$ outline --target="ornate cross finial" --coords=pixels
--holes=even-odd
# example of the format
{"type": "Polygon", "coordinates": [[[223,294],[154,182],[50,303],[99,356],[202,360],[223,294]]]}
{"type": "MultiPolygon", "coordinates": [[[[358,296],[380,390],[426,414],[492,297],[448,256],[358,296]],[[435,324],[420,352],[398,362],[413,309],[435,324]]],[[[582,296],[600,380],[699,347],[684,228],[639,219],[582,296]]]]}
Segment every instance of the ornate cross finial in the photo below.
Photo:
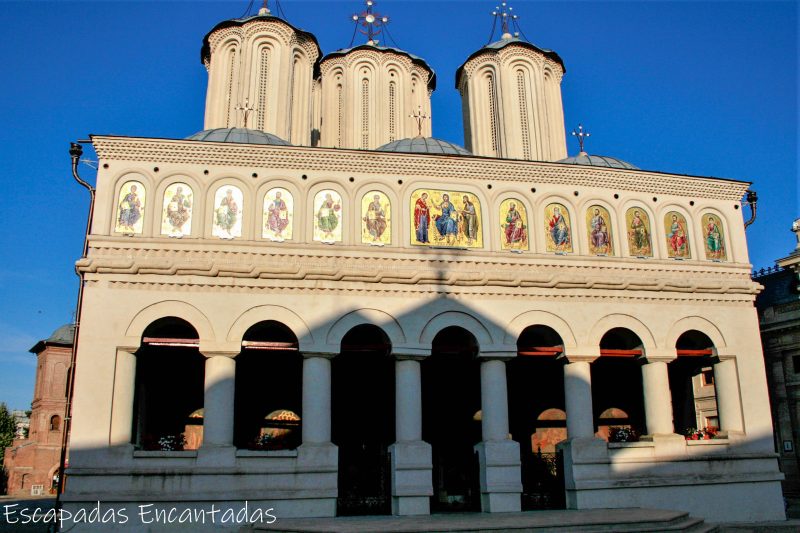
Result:
{"type": "Polygon", "coordinates": [[[258,14],[262,16],[271,14],[271,12],[268,6],[268,0],[263,0],[262,5],[263,6],[259,9],[258,14]]]}
{"type": "MultiPolygon", "coordinates": [[[[512,35],[510,31],[512,24],[516,29],[516,21],[519,17],[511,12],[513,12],[513,7],[508,6],[508,2],[502,2],[501,5],[496,7],[492,14],[495,18],[495,24],[500,18],[502,30],[502,39],[511,39],[512,35]]],[[[517,32],[512,36],[518,36],[517,32]]]]}
{"type": "Polygon", "coordinates": [[[571,135],[577,138],[579,143],[580,151],[581,154],[584,154],[584,145],[585,139],[591,136],[591,133],[584,131],[582,124],[579,124],[577,131],[575,130],[572,131],[571,135]]]}
{"type": "MultiPolygon", "coordinates": [[[[367,44],[372,45],[377,45],[379,41],[375,38],[382,32],[384,26],[389,23],[389,17],[373,12],[373,8],[376,3],[372,0],[366,0],[366,10],[359,14],[352,15],[352,20],[356,25],[356,29],[362,34],[367,36],[368,40],[367,44]],[[357,27],[362,25],[362,30],[357,27]]],[[[355,33],[352,39],[355,40],[355,33]]],[[[351,39],[351,47],[353,42],[351,39]]]]}
{"type": "Polygon", "coordinates": [[[417,111],[409,115],[409,118],[415,119],[418,129],[418,137],[422,137],[422,131],[424,120],[432,118],[423,111],[420,105],[417,111]]]}
{"type": "Polygon", "coordinates": [[[243,112],[243,120],[244,124],[243,127],[247,129],[247,125],[249,114],[255,109],[249,105],[249,98],[246,98],[245,102],[243,106],[241,104],[237,107],[235,109],[243,112]]]}

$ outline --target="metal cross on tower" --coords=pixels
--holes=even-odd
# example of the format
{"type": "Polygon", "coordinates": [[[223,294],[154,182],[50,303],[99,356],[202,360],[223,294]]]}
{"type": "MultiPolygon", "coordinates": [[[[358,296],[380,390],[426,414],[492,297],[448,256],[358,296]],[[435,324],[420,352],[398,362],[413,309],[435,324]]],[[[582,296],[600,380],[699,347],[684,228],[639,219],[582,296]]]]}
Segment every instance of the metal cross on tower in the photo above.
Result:
{"type": "MultiPolygon", "coordinates": [[[[373,11],[375,3],[373,0],[366,0],[367,9],[361,13],[352,15],[352,19],[356,25],[356,29],[362,34],[367,36],[368,40],[367,44],[372,45],[377,45],[379,41],[375,38],[383,31],[383,27],[389,23],[389,17],[381,15],[373,11]],[[360,30],[358,26],[362,27],[360,30]]],[[[354,33],[353,41],[356,36],[354,33]]]]}
{"type": "Polygon", "coordinates": [[[578,129],[572,131],[571,135],[577,138],[579,143],[580,151],[582,153],[584,153],[584,145],[585,139],[591,136],[591,133],[584,131],[582,124],[579,124],[578,129]]]}
{"type": "Polygon", "coordinates": [[[262,5],[263,6],[259,9],[258,14],[262,16],[271,14],[271,12],[268,6],[268,0],[263,0],[262,5]]]}
{"type": "Polygon", "coordinates": [[[417,111],[409,115],[409,118],[413,118],[416,122],[418,127],[418,136],[422,138],[422,130],[424,121],[431,118],[430,116],[423,111],[420,105],[417,111]]]}
{"type": "MultiPolygon", "coordinates": [[[[498,18],[501,22],[502,34],[502,39],[509,39],[512,37],[511,30],[512,24],[515,30],[516,30],[516,21],[519,17],[512,13],[513,7],[508,6],[508,2],[502,2],[501,5],[496,7],[492,14],[495,18],[495,28],[498,18]]],[[[515,36],[518,34],[515,31],[515,36]]]]}
{"type": "Polygon", "coordinates": [[[247,129],[247,125],[249,114],[256,108],[249,106],[249,98],[246,98],[245,102],[243,106],[241,104],[237,107],[235,109],[243,112],[243,123],[244,121],[243,127],[247,129]]]}

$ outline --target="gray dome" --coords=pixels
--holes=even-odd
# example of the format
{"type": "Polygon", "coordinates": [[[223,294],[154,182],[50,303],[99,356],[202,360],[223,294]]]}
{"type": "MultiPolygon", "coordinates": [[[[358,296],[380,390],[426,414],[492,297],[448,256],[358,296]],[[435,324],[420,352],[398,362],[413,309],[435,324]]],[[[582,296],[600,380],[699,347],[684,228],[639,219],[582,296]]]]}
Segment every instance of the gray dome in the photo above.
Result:
{"type": "Polygon", "coordinates": [[[250,144],[288,146],[292,144],[272,134],[257,130],[242,128],[219,128],[215,129],[201,131],[185,138],[188,140],[195,140],[209,142],[220,142],[250,144]]]}
{"type": "Polygon", "coordinates": [[[394,141],[377,148],[377,151],[388,152],[414,153],[429,154],[437,154],[467,156],[474,155],[462,147],[446,141],[428,137],[415,137],[394,141]]]}
{"type": "Polygon", "coordinates": [[[73,343],[75,328],[75,324],[65,324],[54,331],[51,335],[45,342],[59,344],[71,344],[73,343]]]}
{"type": "Polygon", "coordinates": [[[599,167],[616,168],[634,170],[639,170],[639,168],[629,163],[616,158],[607,156],[591,155],[582,152],[577,156],[570,157],[557,161],[557,163],[578,165],[599,167]]]}

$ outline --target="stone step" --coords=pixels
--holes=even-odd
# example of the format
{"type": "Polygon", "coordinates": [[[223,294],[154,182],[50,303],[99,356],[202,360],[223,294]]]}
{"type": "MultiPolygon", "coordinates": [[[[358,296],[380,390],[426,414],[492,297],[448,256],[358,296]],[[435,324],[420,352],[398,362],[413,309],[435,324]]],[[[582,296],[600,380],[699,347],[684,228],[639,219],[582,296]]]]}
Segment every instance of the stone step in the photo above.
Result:
{"type": "Polygon", "coordinates": [[[482,513],[439,514],[413,517],[375,516],[304,519],[279,519],[272,525],[255,525],[243,528],[241,532],[328,533],[420,533],[426,532],[449,533],[538,533],[542,532],[569,533],[635,532],[642,533],[675,532],[708,533],[716,531],[716,526],[705,524],[702,519],[691,517],[686,512],[638,508],[634,509],[607,509],[486,514],[482,513]]]}

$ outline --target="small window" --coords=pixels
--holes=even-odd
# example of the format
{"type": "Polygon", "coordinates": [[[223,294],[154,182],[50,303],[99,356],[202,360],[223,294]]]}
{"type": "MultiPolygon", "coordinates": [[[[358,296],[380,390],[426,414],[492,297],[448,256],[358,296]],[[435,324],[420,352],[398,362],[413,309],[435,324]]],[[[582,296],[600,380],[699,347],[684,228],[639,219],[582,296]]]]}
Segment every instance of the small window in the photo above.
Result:
{"type": "Polygon", "coordinates": [[[50,420],[50,431],[58,431],[60,428],[60,417],[57,415],[53,415],[50,420]]]}
{"type": "Polygon", "coordinates": [[[712,368],[706,368],[701,371],[702,381],[702,385],[705,386],[714,385],[714,373],[712,368]]]}
{"type": "Polygon", "coordinates": [[[796,374],[800,373],[800,355],[795,355],[793,356],[792,357],[792,362],[794,373],[796,374]]]}

